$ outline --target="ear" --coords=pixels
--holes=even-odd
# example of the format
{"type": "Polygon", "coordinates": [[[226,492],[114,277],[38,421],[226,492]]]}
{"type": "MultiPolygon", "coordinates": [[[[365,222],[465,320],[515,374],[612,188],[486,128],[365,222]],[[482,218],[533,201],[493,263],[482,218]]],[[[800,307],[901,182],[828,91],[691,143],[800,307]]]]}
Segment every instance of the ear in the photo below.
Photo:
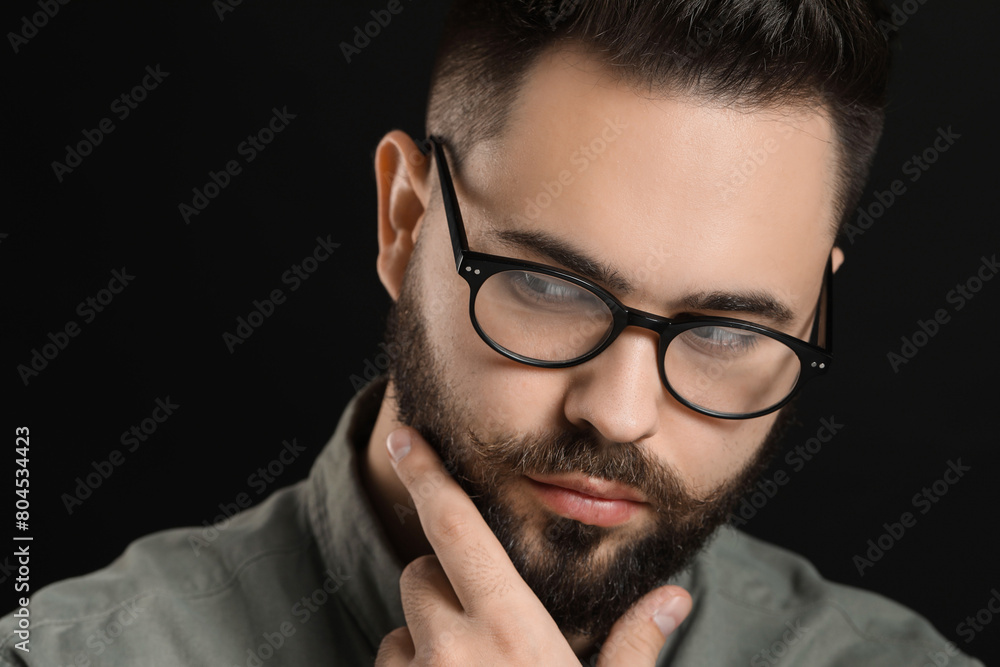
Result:
{"type": "Polygon", "coordinates": [[[843,263],[845,259],[845,256],[842,250],[839,246],[834,246],[832,250],[832,269],[835,273],[843,263]]]}
{"type": "Polygon", "coordinates": [[[392,299],[398,299],[405,269],[411,257],[429,200],[429,156],[424,156],[410,137],[400,130],[394,130],[384,136],[376,149],[374,165],[377,184],[377,233],[379,248],[377,271],[381,281],[392,299]]]}

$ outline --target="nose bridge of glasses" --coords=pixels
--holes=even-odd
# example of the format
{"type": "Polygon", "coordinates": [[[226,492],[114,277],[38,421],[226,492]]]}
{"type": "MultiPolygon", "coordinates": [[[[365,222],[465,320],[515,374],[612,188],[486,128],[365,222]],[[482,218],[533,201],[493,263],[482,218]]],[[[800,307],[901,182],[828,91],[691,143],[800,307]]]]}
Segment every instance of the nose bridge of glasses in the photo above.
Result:
{"type": "Polygon", "coordinates": [[[634,326],[653,331],[657,333],[661,333],[670,325],[671,320],[665,317],[637,309],[627,309],[624,327],[634,326]]]}

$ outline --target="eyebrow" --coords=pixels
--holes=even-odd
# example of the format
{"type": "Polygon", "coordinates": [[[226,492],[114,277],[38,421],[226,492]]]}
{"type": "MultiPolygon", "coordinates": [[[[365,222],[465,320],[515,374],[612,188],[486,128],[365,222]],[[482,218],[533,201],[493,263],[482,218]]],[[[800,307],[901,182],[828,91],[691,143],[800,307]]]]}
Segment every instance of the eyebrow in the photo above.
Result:
{"type": "Polygon", "coordinates": [[[574,248],[569,244],[540,230],[531,231],[493,228],[493,234],[501,241],[508,245],[538,253],[595,282],[623,294],[632,294],[635,290],[635,286],[607,264],[588,256],[583,252],[574,248]]]}
{"type": "Polygon", "coordinates": [[[691,294],[684,297],[683,302],[686,307],[698,310],[703,310],[750,313],[768,320],[775,324],[784,325],[794,320],[794,316],[790,308],[766,293],[757,291],[735,292],[724,292],[717,291],[713,292],[691,294]]]}
{"type": "MultiPolygon", "coordinates": [[[[491,226],[492,235],[506,245],[540,254],[576,273],[622,295],[628,295],[636,291],[636,286],[611,266],[575,248],[571,245],[541,230],[521,230],[491,226]]],[[[693,310],[701,310],[752,314],[778,325],[788,324],[795,319],[792,310],[769,293],[757,290],[743,291],[720,291],[700,292],[686,295],[682,300],[684,306],[693,310]]]]}

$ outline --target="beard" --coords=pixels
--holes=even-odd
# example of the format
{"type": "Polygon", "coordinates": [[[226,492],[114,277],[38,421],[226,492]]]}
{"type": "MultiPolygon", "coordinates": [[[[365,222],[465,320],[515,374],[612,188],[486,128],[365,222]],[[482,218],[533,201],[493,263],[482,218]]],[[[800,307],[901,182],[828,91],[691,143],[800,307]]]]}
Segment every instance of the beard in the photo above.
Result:
{"type": "Polygon", "coordinates": [[[736,474],[702,498],[692,494],[678,474],[637,443],[609,442],[591,428],[527,433],[503,433],[503,419],[472,396],[459,397],[446,381],[449,375],[434,355],[426,329],[419,293],[419,242],[397,301],[389,309],[386,334],[387,349],[398,349],[389,368],[400,422],[415,428],[438,453],[448,471],[468,494],[524,579],[563,632],[603,644],[615,622],[643,595],[684,571],[768,466],[789,421],[790,407],[784,407],[752,459],[736,474]],[[522,475],[545,475],[574,472],[627,485],[642,493],[653,510],[651,520],[609,528],[586,524],[535,507],[512,487],[524,488],[522,475]],[[478,413],[486,423],[477,424],[462,417],[478,413]]]}

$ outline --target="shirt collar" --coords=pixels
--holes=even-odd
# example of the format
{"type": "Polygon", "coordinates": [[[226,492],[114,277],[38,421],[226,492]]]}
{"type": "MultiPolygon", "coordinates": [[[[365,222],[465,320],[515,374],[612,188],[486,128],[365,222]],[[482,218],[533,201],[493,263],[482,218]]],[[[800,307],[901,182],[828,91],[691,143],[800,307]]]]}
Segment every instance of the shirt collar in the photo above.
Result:
{"type": "Polygon", "coordinates": [[[309,477],[306,506],[311,526],[326,568],[344,582],[340,593],[374,648],[392,630],[406,624],[399,592],[399,580],[402,568],[392,550],[363,486],[360,472],[370,435],[384,395],[387,377],[381,376],[359,391],[346,406],[330,441],[317,458],[309,477]]]}

